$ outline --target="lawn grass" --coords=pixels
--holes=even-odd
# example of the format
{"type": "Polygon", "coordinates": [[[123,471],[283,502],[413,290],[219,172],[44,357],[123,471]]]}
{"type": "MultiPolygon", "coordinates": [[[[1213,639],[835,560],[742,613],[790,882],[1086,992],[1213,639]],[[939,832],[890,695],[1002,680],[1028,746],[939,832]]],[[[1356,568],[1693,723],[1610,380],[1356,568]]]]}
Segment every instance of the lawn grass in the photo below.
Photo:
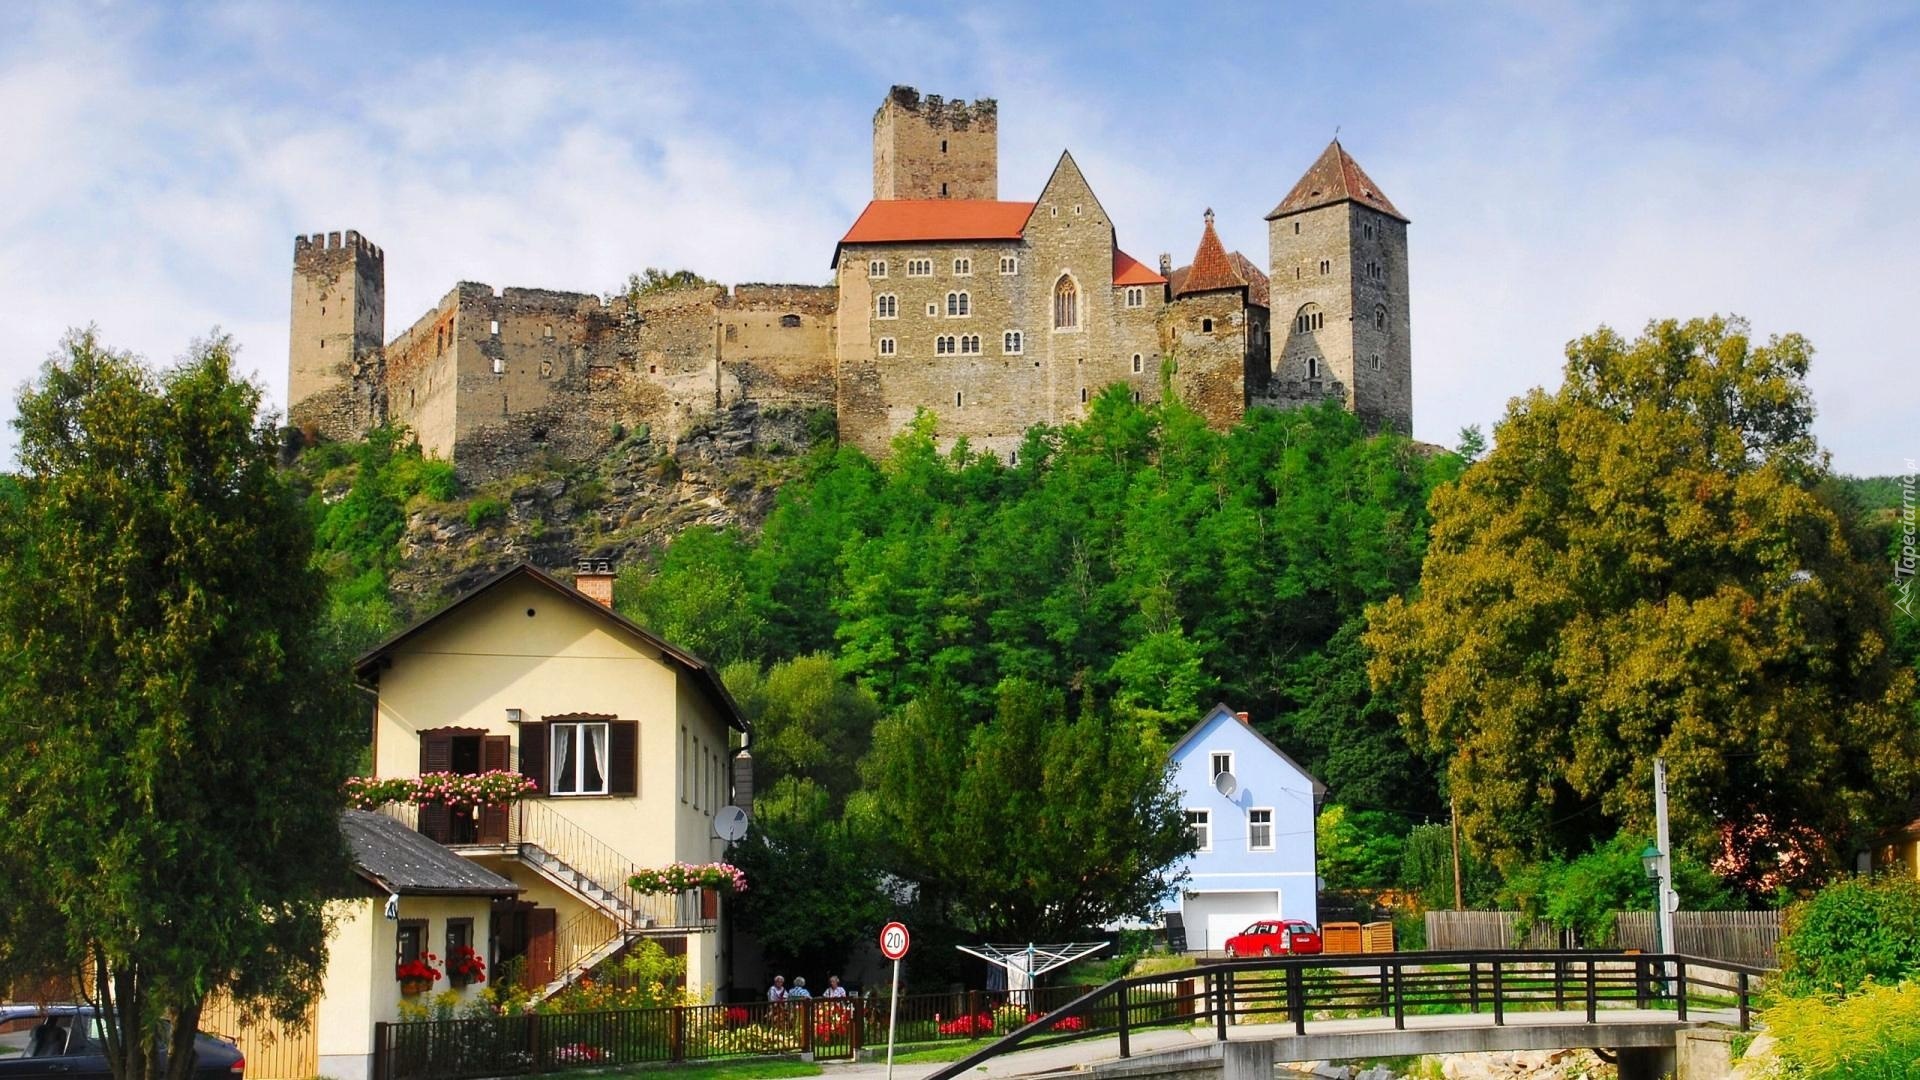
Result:
{"type": "Polygon", "coordinates": [[[631,1078],[650,1080],[670,1077],[674,1080],[779,1080],[783,1078],[812,1077],[822,1074],[822,1068],[817,1063],[798,1061],[756,1061],[729,1063],[689,1063],[677,1065],[664,1065],[591,1073],[592,1080],[625,1080],[631,1078]]]}
{"type": "MultiPolygon", "coordinates": [[[[893,1060],[898,1064],[925,1063],[943,1063],[957,1061],[990,1044],[990,1039],[974,1042],[959,1043],[928,1048],[901,1051],[897,1046],[893,1060]]],[[[885,1061],[885,1048],[883,1044],[874,1049],[875,1060],[885,1061]]]]}

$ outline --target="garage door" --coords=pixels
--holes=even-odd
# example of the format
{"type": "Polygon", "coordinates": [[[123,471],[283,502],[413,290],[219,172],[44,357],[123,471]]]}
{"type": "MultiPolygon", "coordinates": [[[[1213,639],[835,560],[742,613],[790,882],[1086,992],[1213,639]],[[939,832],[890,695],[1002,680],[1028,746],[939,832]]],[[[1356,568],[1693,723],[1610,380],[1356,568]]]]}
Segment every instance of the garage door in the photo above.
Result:
{"type": "Polygon", "coordinates": [[[1181,904],[1189,951],[1217,951],[1223,949],[1227,938],[1238,933],[1255,920],[1277,918],[1280,911],[1280,893],[1276,890],[1260,891],[1220,891],[1199,893],[1185,897],[1181,904]]]}

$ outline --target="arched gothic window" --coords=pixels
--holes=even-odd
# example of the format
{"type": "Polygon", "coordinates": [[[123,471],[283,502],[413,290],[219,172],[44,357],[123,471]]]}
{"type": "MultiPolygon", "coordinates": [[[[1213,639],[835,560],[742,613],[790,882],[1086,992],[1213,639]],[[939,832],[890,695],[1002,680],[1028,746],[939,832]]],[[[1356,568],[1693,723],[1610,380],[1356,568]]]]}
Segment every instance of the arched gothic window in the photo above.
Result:
{"type": "Polygon", "coordinates": [[[1073,329],[1078,327],[1077,288],[1070,277],[1063,275],[1057,283],[1054,292],[1054,328],[1059,329],[1073,329]]]}

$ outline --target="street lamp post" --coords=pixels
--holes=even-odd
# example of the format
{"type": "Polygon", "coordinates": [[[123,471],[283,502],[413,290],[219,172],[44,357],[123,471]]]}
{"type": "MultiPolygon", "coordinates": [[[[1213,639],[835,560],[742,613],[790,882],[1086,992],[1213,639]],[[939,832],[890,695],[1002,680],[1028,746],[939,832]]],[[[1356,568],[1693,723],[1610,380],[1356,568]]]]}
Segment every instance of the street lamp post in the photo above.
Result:
{"type": "Polygon", "coordinates": [[[1642,852],[1640,857],[1647,877],[1655,883],[1656,893],[1655,902],[1656,908],[1654,924],[1655,942],[1654,953],[1662,953],[1666,951],[1662,935],[1662,920],[1658,909],[1662,906],[1663,896],[1661,865],[1662,854],[1659,848],[1650,844],[1642,852]]]}

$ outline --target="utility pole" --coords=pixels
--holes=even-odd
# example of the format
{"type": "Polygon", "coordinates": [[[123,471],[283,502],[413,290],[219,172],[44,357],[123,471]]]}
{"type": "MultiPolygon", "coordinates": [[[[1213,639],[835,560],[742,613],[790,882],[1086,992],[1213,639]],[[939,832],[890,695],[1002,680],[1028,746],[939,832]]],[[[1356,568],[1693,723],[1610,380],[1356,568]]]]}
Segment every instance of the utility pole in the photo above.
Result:
{"type": "Polygon", "coordinates": [[[1660,871],[1657,886],[1657,925],[1659,937],[1659,951],[1676,952],[1673,917],[1679,902],[1672,885],[1672,860],[1668,816],[1668,797],[1666,771],[1663,758],[1657,756],[1654,760],[1654,777],[1657,832],[1656,842],[1659,852],[1660,871]]]}
{"type": "Polygon", "coordinates": [[[1451,796],[1450,801],[1450,813],[1452,848],[1452,859],[1454,898],[1454,911],[1464,910],[1463,900],[1462,873],[1460,850],[1460,835],[1457,808],[1457,796],[1451,796]]]}

